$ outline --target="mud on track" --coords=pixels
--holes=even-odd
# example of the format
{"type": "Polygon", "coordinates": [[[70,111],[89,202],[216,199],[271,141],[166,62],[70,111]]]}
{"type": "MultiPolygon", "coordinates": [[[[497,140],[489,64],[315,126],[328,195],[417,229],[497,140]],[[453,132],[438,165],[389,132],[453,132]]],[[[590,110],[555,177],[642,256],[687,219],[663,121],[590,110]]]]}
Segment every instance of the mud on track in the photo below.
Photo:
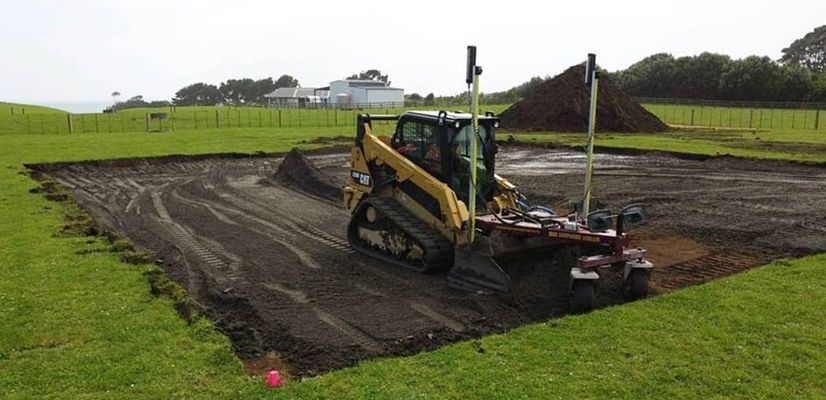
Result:
{"type": "MultiPolygon", "coordinates": [[[[343,235],[348,217],[339,203],[291,187],[285,180],[272,178],[283,159],[279,157],[236,158],[204,157],[81,163],[38,167],[68,189],[101,223],[131,239],[136,245],[154,254],[170,277],[181,284],[200,308],[231,339],[236,352],[255,373],[283,360],[293,376],[310,376],[375,357],[409,354],[565,314],[568,273],[542,253],[501,260],[514,279],[515,290],[507,296],[485,296],[446,289],[443,275],[422,275],[389,267],[349,250],[343,235]]],[[[597,159],[594,189],[596,200],[613,210],[634,201],[647,204],[652,223],[631,233],[636,242],[648,248],[656,268],[652,284],[662,292],[742,271],[776,258],[822,251],[826,246],[826,169],[782,163],[765,163],[734,159],[688,160],[653,154],[636,156],[600,155],[597,159]]],[[[583,155],[575,152],[514,146],[501,148],[498,172],[515,183],[534,201],[564,209],[581,196],[583,155]]],[[[322,172],[345,180],[348,172],[346,152],[310,155],[322,172]]],[[[620,303],[619,276],[606,269],[597,289],[597,306],[620,303]]]]}

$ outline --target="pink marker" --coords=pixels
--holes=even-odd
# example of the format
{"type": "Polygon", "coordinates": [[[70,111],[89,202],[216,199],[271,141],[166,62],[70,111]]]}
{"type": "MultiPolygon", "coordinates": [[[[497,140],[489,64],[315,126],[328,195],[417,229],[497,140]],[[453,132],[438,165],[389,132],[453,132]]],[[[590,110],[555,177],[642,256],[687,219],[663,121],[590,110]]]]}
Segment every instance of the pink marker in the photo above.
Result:
{"type": "Polygon", "coordinates": [[[267,384],[271,387],[275,387],[280,386],[282,382],[281,379],[279,372],[276,370],[271,370],[268,375],[267,380],[267,384]]]}

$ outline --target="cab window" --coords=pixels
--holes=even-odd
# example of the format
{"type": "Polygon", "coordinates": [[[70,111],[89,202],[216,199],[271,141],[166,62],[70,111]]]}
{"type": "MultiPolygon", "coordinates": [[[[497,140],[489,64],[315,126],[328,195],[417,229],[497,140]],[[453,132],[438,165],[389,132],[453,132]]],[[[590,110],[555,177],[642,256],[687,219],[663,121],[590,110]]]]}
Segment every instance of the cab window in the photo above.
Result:
{"type": "Polygon", "coordinates": [[[416,121],[405,121],[401,127],[400,131],[395,140],[394,146],[398,152],[402,154],[415,163],[428,171],[435,174],[441,174],[441,153],[439,144],[440,138],[437,126],[431,125],[416,121]]]}

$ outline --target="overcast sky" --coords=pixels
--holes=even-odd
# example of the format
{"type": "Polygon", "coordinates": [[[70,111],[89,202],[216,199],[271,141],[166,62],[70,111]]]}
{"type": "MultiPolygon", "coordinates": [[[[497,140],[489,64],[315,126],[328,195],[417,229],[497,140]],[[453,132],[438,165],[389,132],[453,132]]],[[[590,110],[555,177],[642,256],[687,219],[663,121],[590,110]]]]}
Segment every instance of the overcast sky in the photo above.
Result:
{"type": "Polygon", "coordinates": [[[124,99],[141,93],[147,99],[171,99],[178,89],[193,82],[219,83],[230,78],[261,78],[292,74],[305,87],[322,86],[360,70],[375,68],[390,76],[393,86],[404,88],[406,93],[454,94],[464,90],[464,51],[468,44],[478,45],[478,63],[483,66],[482,91],[503,91],[534,76],[554,75],[585,59],[587,52],[597,53],[599,65],[609,70],[622,69],[648,55],[663,51],[679,56],[709,51],[728,54],[735,58],[756,54],[779,58],[781,49],[826,21],[826,4],[823,0],[751,1],[746,2],[712,1],[499,1],[483,7],[482,2],[418,1],[371,1],[143,0],[0,0],[0,100],[37,103],[108,102],[111,91],[121,91],[124,99]]]}

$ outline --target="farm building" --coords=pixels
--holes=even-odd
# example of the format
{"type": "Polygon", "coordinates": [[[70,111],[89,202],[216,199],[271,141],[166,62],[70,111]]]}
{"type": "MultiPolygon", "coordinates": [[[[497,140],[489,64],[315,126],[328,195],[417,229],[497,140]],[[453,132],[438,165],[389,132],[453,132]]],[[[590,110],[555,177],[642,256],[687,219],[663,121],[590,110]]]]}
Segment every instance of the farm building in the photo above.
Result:
{"type": "Polygon", "coordinates": [[[281,107],[317,107],[319,106],[324,107],[328,101],[329,95],[329,88],[310,88],[293,87],[289,88],[279,88],[271,93],[264,95],[268,100],[270,106],[281,107]]]}
{"type": "Polygon", "coordinates": [[[329,90],[329,103],[336,107],[340,107],[345,108],[349,106],[362,108],[379,107],[402,107],[404,104],[404,90],[400,88],[394,88],[383,82],[371,80],[337,80],[330,83],[329,90]]]}

